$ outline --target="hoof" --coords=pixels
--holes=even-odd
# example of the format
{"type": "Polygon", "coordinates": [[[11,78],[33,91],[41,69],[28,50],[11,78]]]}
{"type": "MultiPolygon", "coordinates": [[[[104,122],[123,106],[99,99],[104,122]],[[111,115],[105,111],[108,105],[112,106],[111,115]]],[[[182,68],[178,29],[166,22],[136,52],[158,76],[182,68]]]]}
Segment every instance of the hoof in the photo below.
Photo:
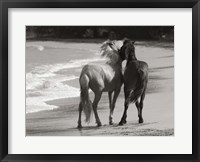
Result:
{"type": "Polygon", "coordinates": [[[113,125],[113,122],[111,121],[110,120],[109,125],[113,125]]]}
{"type": "Polygon", "coordinates": [[[101,123],[97,123],[97,127],[101,127],[103,125],[101,123]]]}
{"type": "Polygon", "coordinates": [[[120,126],[126,124],[128,122],[125,120],[121,120],[119,123],[120,126]]]}
{"type": "Polygon", "coordinates": [[[145,122],[144,121],[141,117],[138,122],[141,123],[145,122]]]}
{"type": "Polygon", "coordinates": [[[121,120],[118,125],[121,126],[124,124],[121,120]]]}
{"type": "Polygon", "coordinates": [[[80,129],[82,128],[82,125],[78,125],[77,128],[80,129]]]}

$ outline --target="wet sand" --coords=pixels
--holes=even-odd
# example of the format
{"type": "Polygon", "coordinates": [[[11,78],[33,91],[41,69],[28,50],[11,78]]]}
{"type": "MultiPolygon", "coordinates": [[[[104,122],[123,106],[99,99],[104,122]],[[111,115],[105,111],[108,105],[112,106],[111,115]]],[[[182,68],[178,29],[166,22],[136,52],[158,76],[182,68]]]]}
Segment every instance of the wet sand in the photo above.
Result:
{"type": "MultiPolygon", "coordinates": [[[[110,126],[108,123],[109,110],[108,103],[108,97],[107,92],[103,94],[98,107],[99,116],[103,125],[102,127],[96,127],[94,116],[92,117],[92,121],[88,124],[83,122],[83,129],[79,130],[77,129],[78,111],[79,97],[48,101],[47,104],[59,106],[57,109],[26,114],[26,136],[81,136],[79,135],[87,136],[169,136],[174,135],[174,55],[172,45],[169,49],[167,45],[161,48],[153,47],[150,43],[150,47],[145,46],[142,44],[140,49],[136,52],[138,59],[146,61],[149,65],[149,80],[147,92],[144,104],[143,112],[144,124],[138,124],[137,110],[134,104],[129,105],[127,123],[123,126],[117,126],[120,120],[124,109],[124,105],[123,86],[117,101],[114,113],[114,125],[110,126]],[[151,48],[150,52],[148,52],[147,48],[151,48]]],[[[68,85],[77,87],[77,80],[67,82],[68,85]]],[[[94,94],[90,93],[91,100],[94,94]]],[[[84,122],[84,115],[83,120],[84,122]]]]}

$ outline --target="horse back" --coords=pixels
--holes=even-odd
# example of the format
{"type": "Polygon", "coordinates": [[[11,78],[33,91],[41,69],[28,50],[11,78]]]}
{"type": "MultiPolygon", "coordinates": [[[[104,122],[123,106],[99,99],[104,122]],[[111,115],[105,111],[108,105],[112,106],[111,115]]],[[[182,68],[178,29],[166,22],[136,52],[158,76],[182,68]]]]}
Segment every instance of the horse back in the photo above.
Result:
{"type": "Polygon", "coordinates": [[[135,61],[130,61],[126,66],[126,68],[124,74],[124,89],[127,90],[129,89],[134,90],[137,86],[138,82],[141,82],[141,80],[147,81],[148,79],[148,64],[146,62],[137,60],[133,60],[135,61]]]}
{"type": "Polygon", "coordinates": [[[121,71],[117,69],[113,69],[111,66],[107,65],[100,65],[88,64],[83,67],[80,78],[81,78],[82,75],[87,75],[90,81],[89,84],[90,88],[94,91],[98,90],[107,91],[113,90],[122,85],[123,77],[121,71]]]}

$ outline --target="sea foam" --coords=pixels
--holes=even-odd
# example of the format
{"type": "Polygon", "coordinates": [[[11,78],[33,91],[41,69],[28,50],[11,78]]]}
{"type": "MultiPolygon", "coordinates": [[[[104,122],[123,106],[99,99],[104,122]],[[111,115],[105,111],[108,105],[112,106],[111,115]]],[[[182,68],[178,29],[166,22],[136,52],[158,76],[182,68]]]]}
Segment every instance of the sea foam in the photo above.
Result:
{"type": "Polygon", "coordinates": [[[95,62],[104,60],[105,59],[99,57],[99,58],[84,59],[78,60],[72,60],[68,62],[64,63],[55,64],[47,65],[43,65],[34,67],[31,71],[26,74],[26,113],[39,112],[37,111],[47,110],[51,110],[57,108],[57,106],[48,104],[45,102],[52,100],[64,98],[77,97],[81,94],[79,88],[76,88],[63,83],[65,81],[73,80],[79,78],[79,76],[71,75],[64,75],[57,73],[61,70],[66,69],[77,68],[81,67],[86,64],[91,62],[95,62]]]}

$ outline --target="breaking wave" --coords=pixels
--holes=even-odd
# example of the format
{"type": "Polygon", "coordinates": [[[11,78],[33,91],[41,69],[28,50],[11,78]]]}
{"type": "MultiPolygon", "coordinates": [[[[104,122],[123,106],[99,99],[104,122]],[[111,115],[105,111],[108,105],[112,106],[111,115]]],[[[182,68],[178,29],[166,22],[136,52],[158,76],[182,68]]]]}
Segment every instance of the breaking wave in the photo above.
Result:
{"type": "Polygon", "coordinates": [[[70,61],[65,63],[61,63],[52,65],[47,65],[37,66],[33,68],[30,72],[26,73],[26,113],[30,113],[45,110],[51,110],[57,108],[57,106],[53,105],[46,104],[47,101],[64,98],[77,97],[81,94],[79,88],[76,88],[63,83],[65,81],[74,80],[79,78],[79,76],[73,75],[65,75],[58,73],[60,71],[66,69],[80,68],[84,65],[91,62],[94,62],[103,60],[103,58],[93,58],[91,59],[72,60],[70,61]]]}

